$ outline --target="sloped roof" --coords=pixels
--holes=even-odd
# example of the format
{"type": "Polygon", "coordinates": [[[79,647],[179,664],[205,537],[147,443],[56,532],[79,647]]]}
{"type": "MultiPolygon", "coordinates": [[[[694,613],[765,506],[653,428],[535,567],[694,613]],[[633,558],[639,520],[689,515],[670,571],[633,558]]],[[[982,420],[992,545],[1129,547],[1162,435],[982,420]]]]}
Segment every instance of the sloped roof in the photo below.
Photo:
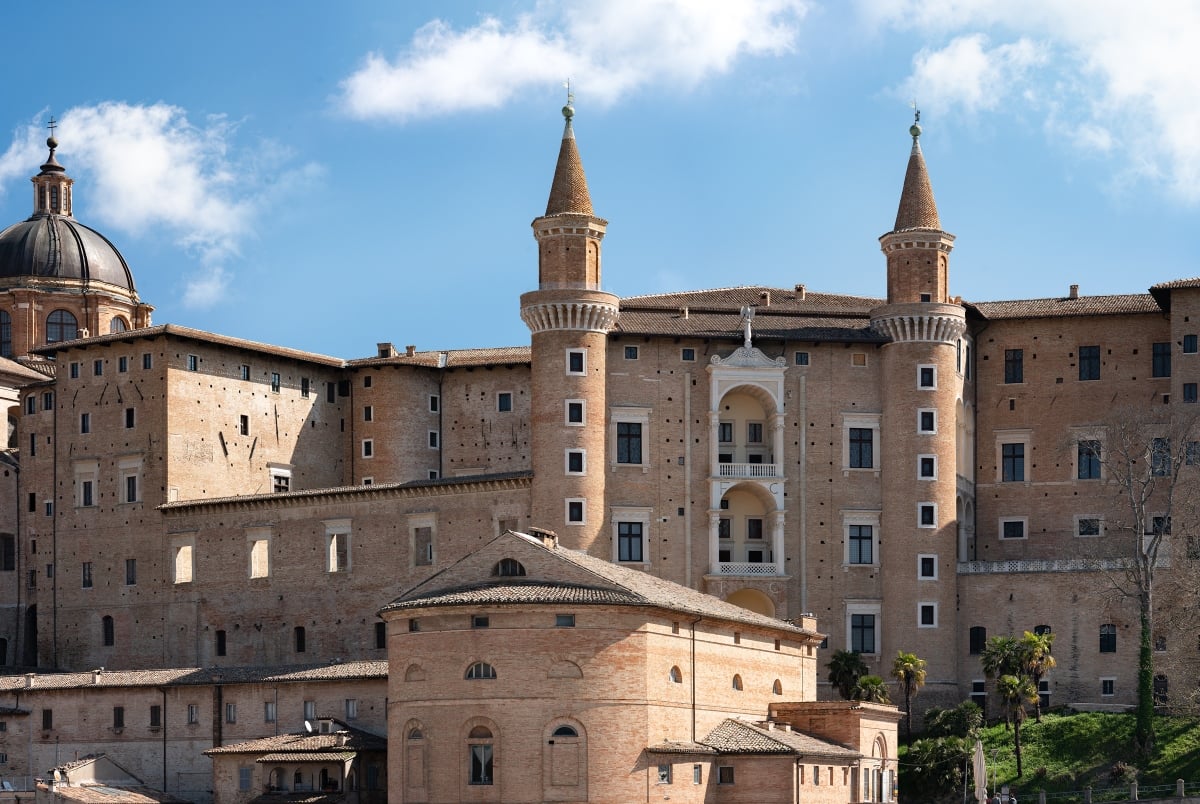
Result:
{"type": "Polygon", "coordinates": [[[568,105],[563,110],[565,120],[564,131],[546,210],[545,216],[569,213],[574,214],[593,215],[593,209],[580,156],[576,144],[571,120],[574,110],[568,105]]]}
{"type": "Polygon", "coordinates": [[[529,346],[509,347],[415,351],[411,356],[406,353],[391,356],[356,359],[348,361],[347,365],[354,368],[360,368],[390,365],[403,365],[433,368],[453,368],[476,367],[494,365],[511,365],[528,364],[531,360],[531,351],[529,346]]]}
{"type": "Polygon", "coordinates": [[[286,759],[277,761],[313,761],[338,758],[364,751],[377,752],[387,751],[387,738],[357,728],[336,719],[332,719],[338,728],[328,733],[286,733],[207,749],[203,753],[207,755],[248,754],[264,754],[258,761],[266,761],[265,756],[290,755],[302,759],[286,759]]]}
{"type": "Polygon", "coordinates": [[[574,550],[548,545],[542,540],[525,534],[508,532],[495,537],[481,547],[404,593],[382,610],[407,610],[438,606],[490,603],[552,603],[569,600],[578,604],[647,606],[789,632],[819,640],[822,635],[781,620],[756,613],[696,590],[574,550]],[[479,577],[463,571],[466,562],[483,551],[498,553],[502,550],[518,559],[532,551],[538,551],[558,562],[562,572],[555,571],[548,577],[479,577]]]}
{"type": "Polygon", "coordinates": [[[1118,294],[1112,295],[1065,297],[969,303],[969,307],[985,318],[991,320],[1133,314],[1163,313],[1162,309],[1150,294],[1118,294]]]}
{"type": "Polygon", "coordinates": [[[758,724],[729,718],[725,720],[710,732],[701,742],[722,754],[789,754],[826,757],[844,760],[852,760],[862,757],[859,752],[801,732],[776,728],[769,730],[758,724]]]}
{"type": "Polygon", "coordinates": [[[254,666],[245,667],[175,668],[147,670],[102,671],[97,675],[92,672],[54,673],[6,676],[0,676],[0,691],[10,692],[28,688],[33,689],[67,689],[83,687],[116,687],[227,684],[245,683],[290,682],[382,678],[387,678],[387,661],[357,661],[343,663],[300,665],[270,668],[254,666]]]}
{"type": "Polygon", "coordinates": [[[918,139],[920,129],[914,126],[913,142],[893,231],[897,232],[916,229],[940,230],[941,226],[931,184],[918,139]]]}

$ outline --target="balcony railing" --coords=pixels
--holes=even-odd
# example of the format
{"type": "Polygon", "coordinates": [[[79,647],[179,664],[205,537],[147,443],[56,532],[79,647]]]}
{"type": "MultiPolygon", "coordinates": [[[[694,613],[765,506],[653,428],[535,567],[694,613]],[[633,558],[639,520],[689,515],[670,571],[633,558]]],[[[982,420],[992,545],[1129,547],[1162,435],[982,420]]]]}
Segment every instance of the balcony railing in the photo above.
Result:
{"type": "Polygon", "coordinates": [[[761,563],[755,562],[720,562],[715,565],[715,574],[722,575],[755,576],[779,576],[784,574],[781,567],[774,562],[761,563]]]}
{"type": "Polygon", "coordinates": [[[778,464],[756,463],[718,463],[718,477],[737,478],[775,478],[781,476],[780,468],[778,464]]]}

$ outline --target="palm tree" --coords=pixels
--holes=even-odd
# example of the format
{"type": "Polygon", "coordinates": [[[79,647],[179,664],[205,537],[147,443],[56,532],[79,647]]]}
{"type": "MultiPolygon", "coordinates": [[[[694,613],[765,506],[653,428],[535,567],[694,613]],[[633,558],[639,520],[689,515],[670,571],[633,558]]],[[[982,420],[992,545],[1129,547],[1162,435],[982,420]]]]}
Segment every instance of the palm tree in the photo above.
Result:
{"type": "Polygon", "coordinates": [[[894,660],[891,673],[893,677],[900,681],[904,694],[905,703],[907,742],[912,744],[911,719],[911,699],[925,683],[926,673],[926,661],[919,658],[913,653],[907,653],[900,651],[894,660]]]}
{"type": "MultiPolygon", "coordinates": [[[[1038,634],[1026,631],[1020,641],[1020,646],[1023,672],[1030,678],[1036,690],[1040,691],[1040,682],[1047,672],[1056,666],[1056,659],[1050,654],[1054,635],[1050,633],[1038,634]]],[[[1039,694],[1035,699],[1034,706],[1035,720],[1041,723],[1041,699],[1039,694]]]]}
{"type": "MultiPolygon", "coordinates": [[[[981,665],[986,677],[990,680],[1007,675],[1019,675],[1021,671],[1020,648],[1018,641],[1012,636],[996,636],[988,639],[980,656],[981,665]]],[[[1006,708],[1005,713],[1006,728],[1010,723],[1009,713],[1006,708]]]]}
{"type": "Polygon", "coordinates": [[[853,699],[861,701],[886,704],[891,703],[886,682],[882,677],[873,675],[864,675],[859,680],[853,692],[853,699]]]}
{"type": "Polygon", "coordinates": [[[999,677],[996,682],[996,690],[1006,713],[1006,719],[1011,719],[1014,724],[1014,746],[1018,777],[1022,777],[1022,763],[1020,727],[1026,716],[1024,705],[1036,701],[1038,696],[1036,686],[1029,677],[1007,674],[999,677]]]}
{"type": "Polygon", "coordinates": [[[857,651],[838,650],[832,655],[831,660],[827,665],[829,672],[828,681],[838,689],[839,693],[844,700],[851,700],[860,679],[869,673],[869,669],[857,651]]]}

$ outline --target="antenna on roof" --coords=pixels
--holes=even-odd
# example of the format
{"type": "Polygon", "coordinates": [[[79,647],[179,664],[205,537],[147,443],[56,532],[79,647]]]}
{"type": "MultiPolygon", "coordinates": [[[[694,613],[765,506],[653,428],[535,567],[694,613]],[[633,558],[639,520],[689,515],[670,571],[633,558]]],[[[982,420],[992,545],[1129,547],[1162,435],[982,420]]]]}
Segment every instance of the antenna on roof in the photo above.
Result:
{"type": "Polygon", "coordinates": [[[305,732],[310,734],[314,731],[312,723],[308,720],[305,720],[304,723],[305,732]]]}

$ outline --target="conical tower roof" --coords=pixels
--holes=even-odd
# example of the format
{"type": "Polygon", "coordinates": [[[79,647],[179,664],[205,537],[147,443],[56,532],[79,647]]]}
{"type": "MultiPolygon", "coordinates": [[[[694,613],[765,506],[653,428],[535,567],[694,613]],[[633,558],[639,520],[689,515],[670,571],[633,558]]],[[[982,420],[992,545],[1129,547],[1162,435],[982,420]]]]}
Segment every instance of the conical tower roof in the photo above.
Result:
{"type": "Polygon", "coordinates": [[[561,109],[565,119],[564,132],[546,211],[546,216],[561,214],[582,214],[590,216],[594,214],[584,171],[576,144],[571,121],[575,110],[569,103],[561,109]]]}
{"type": "Polygon", "coordinates": [[[921,127],[915,123],[910,129],[913,141],[897,215],[893,231],[901,231],[913,229],[924,229],[941,230],[941,225],[932,189],[919,141],[921,127]]]}

